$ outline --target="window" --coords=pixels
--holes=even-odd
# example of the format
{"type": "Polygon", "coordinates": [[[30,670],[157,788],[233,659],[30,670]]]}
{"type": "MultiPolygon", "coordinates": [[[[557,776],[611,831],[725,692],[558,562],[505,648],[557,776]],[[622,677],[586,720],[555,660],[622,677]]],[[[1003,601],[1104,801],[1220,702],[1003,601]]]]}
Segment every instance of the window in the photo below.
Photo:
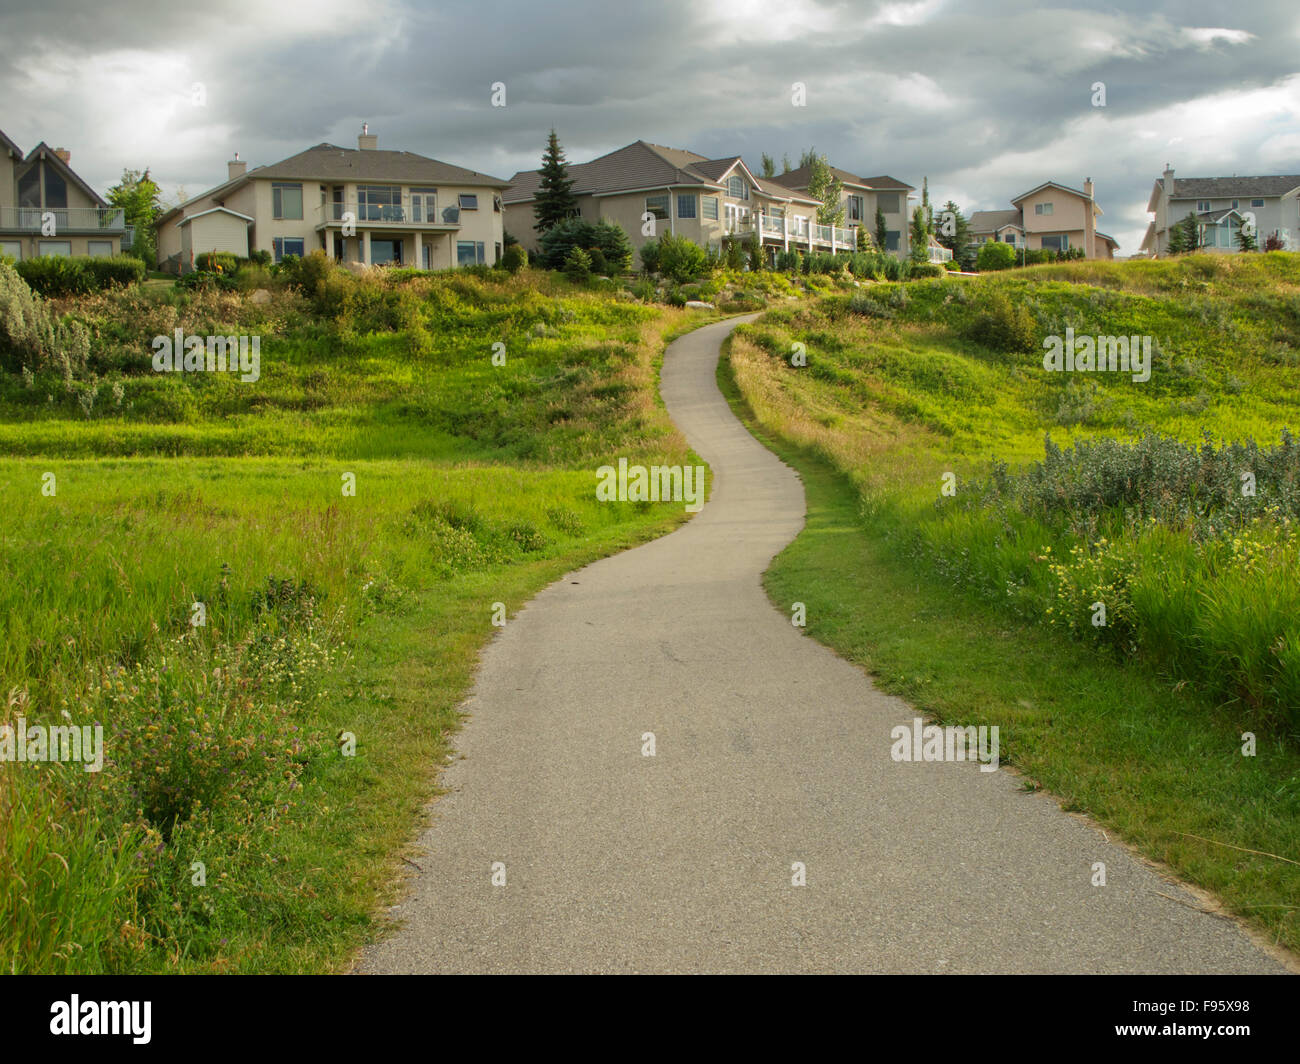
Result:
{"type": "Polygon", "coordinates": [[[499,242],[494,244],[494,263],[500,263],[502,256],[502,246],[499,242]]]}
{"type": "Polygon", "coordinates": [[[274,237],[273,244],[274,262],[279,263],[287,256],[294,255],[300,257],[304,256],[304,238],[294,238],[274,237]]]}
{"type": "MultiPolygon", "coordinates": [[[[357,189],[358,200],[357,221],[404,221],[401,192],[400,187],[388,186],[371,186],[361,185],[357,189]]],[[[427,202],[425,208],[427,212],[427,202]]]]}
{"type": "Polygon", "coordinates": [[[1040,239],[1040,244],[1041,248],[1050,250],[1065,251],[1069,249],[1069,242],[1068,235],[1062,234],[1055,235],[1043,235],[1040,239]]]}
{"type": "Polygon", "coordinates": [[[458,204],[461,209],[466,210],[478,210],[478,196],[475,194],[460,194],[458,197],[458,204]]]}
{"type": "Polygon", "coordinates": [[[900,239],[901,233],[897,230],[888,230],[886,233],[886,251],[898,251],[900,247],[900,239]]]}
{"type": "Polygon", "coordinates": [[[33,165],[29,170],[21,175],[18,180],[18,207],[37,208],[41,207],[39,169],[33,165]]]}
{"type": "Polygon", "coordinates": [[[702,198],[702,215],[705,220],[717,220],[719,216],[718,209],[718,198],[715,196],[706,196],[702,198]]]}
{"type": "Polygon", "coordinates": [[[1054,211],[1054,207],[1053,202],[1046,202],[1035,204],[1035,215],[1052,215],[1054,211]]]}
{"type": "Polygon", "coordinates": [[[498,195],[493,195],[493,208],[495,213],[501,213],[502,209],[502,198],[498,195]]]}
{"type": "Polygon", "coordinates": [[[695,194],[679,194],[677,198],[677,214],[679,219],[692,219],[696,218],[696,206],[697,198],[695,194]]]}
{"type": "Polygon", "coordinates": [[[665,193],[645,197],[645,212],[651,214],[657,219],[668,219],[669,213],[670,195],[665,193]]]}
{"type": "Polygon", "coordinates": [[[88,255],[95,257],[109,257],[113,255],[113,246],[112,241],[106,241],[92,240],[88,242],[88,255]]]}
{"type": "Polygon", "coordinates": [[[0,256],[4,256],[16,260],[21,260],[21,241],[0,241],[0,256]]]}
{"type": "Polygon", "coordinates": [[[1197,212],[1208,212],[1211,208],[1211,200],[1197,200],[1197,212]]]}
{"type": "Polygon", "coordinates": [[[1260,208],[1264,207],[1265,203],[1263,198],[1255,198],[1251,200],[1251,208],[1260,208]]]}
{"type": "Polygon", "coordinates": [[[1231,208],[1235,210],[1239,208],[1239,200],[1233,199],[1231,202],[1231,208]]]}
{"type": "Polygon", "coordinates": [[[43,240],[39,242],[38,253],[41,256],[71,257],[71,241],[43,240]]]}
{"type": "Polygon", "coordinates": [[[743,200],[749,200],[749,189],[743,177],[739,175],[734,175],[728,178],[728,194],[733,198],[743,200]]]}
{"type": "Polygon", "coordinates": [[[281,220],[303,220],[303,198],[302,187],[300,183],[295,184],[278,182],[272,182],[273,218],[281,220]]]}
{"type": "Polygon", "coordinates": [[[49,208],[68,208],[66,183],[61,175],[56,172],[53,167],[46,165],[45,170],[45,194],[44,207],[49,208]]]}
{"type": "Polygon", "coordinates": [[[457,265],[462,266],[476,264],[483,264],[485,260],[485,242],[463,241],[457,241],[457,265]]]}
{"type": "Polygon", "coordinates": [[[436,222],[436,188],[426,187],[412,187],[410,190],[412,221],[417,222],[436,222]]]}
{"type": "Polygon", "coordinates": [[[863,197],[859,195],[850,195],[847,199],[847,218],[850,222],[863,220],[863,197]]]}
{"type": "Polygon", "coordinates": [[[887,214],[894,213],[899,213],[899,194],[895,192],[893,193],[878,193],[876,198],[878,208],[883,212],[887,214]]]}

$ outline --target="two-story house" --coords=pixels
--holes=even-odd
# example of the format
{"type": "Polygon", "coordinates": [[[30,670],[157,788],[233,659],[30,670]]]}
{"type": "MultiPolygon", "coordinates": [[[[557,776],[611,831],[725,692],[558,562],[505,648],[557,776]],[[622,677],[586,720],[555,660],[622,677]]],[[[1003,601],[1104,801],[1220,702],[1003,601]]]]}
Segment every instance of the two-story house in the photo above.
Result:
{"type": "Polygon", "coordinates": [[[1002,241],[1029,250],[1067,251],[1075,248],[1082,249],[1085,257],[1092,259],[1112,259],[1118,247],[1117,240],[1096,228],[1096,220],[1103,212],[1095,200],[1093,181],[1088,177],[1080,190],[1050,180],[1012,199],[1013,210],[977,211],[971,214],[968,223],[972,242],[1002,241]]]}
{"type": "Polygon", "coordinates": [[[1286,251],[1300,248],[1300,175],[1246,176],[1199,178],[1175,178],[1175,171],[1167,164],[1161,178],[1155,181],[1147,207],[1152,216],[1142,243],[1142,250],[1153,257],[1168,254],[1170,228],[1183,221],[1189,213],[1196,216],[1202,248],[1208,252],[1232,253],[1240,250],[1238,237],[1243,223],[1253,223],[1258,246],[1262,249],[1268,236],[1277,236],[1286,251]]]}
{"type": "Polygon", "coordinates": [[[495,264],[502,255],[504,180],[409,152],[378,149],[378,138],[364,126],[356,150],[323,143],[279,162],[250,170],[238,157],[228,163],[228,180],[166,212],[158,221],[158,259],[164,269],[188,273],[201,253],[218,250],[246,258],[251,250],[267,250],[277,263],[288,255],[304,256],[320,249],[335,260],[373,265],[394,264],[434,270],[469,264],[495,264]]]}
{"type": "Polygon", "coordinates": [[[0,131],[0,254],[18,260],[40,256],[114,256],[131,242],[123,210],[112,207],[70,168],[70,153],[63,148],[51,149],[43,141],[25,156],[10,138],[0,131]]]}
{"type": "MultiPolygon", "coordinates": [[[[568,171],[580,216],[591,221],[609,220],[623,227],[634,249],[665,233],[682,236],[717,251],[726,237],[745,239],[756,234],[769,261],[778,250],[824,251],[853,250],[855,233],[848,228],[818,225],[816,198],[755,175],[739,156],[710,159],[693,152],[638,141],[585,163],[569,164],[568,171]]],[[[541,184],[538,170],[515,173],[504,196],[507,230],[531,252],[539,248],[539,235],[535,229],[534,198],[541,184]]]]}
{"type": "MultiPolygon", "coordinates": [[[[840,204],[844,209],[845,224],[854,231],[855,242],[857,228],[864,226],[874,243],[876,231],[876,212],[878,207],[884,215],[886,226],[886,241],[884,250],[906,259],[910,253],[910,194],[915,188],[887,175],[865,178],[835,167],[829,167],[830,172],[840,181],[842,188],[840,204]]],[[[806,193],[809,187],[811,167],[801,167],[776,176],[772,180],[785,187],[806,193]]]]}

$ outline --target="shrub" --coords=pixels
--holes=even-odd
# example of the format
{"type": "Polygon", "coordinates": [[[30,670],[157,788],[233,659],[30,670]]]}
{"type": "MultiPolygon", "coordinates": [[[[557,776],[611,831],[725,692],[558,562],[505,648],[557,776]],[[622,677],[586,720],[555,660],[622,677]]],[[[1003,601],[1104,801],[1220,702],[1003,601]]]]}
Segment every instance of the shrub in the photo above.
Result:
{"type": "Polygon", "coordinates": [[[658,270],[665,276],[680,283],[684,283],[697,280],[705,273],[706,257],[704,249],[699,245],[685,237],[665,233],[658,242],[658,270]]]}
{"type": "Polygon", "coordinates": [[[1017,254],[1014,248],[1010,245],[1000,241],[991,241],[983,244],[979,249],[976,259],[977,269],[981,271],[991,271],[1011,268],[1016,265],[1017,254]]]}
{"type": "Polygon", "coordinates": [[[515,243],[507,246],[504,251],[501,260],[501,266],[512,274],[517,273],[528,265],[528,253],[521,245],[515,243]]]}
{"type": "Polygon", "coordinates": [[[591,258],[583,248],[573,247],[569,252],[564,265],[564,271],[569,278],[575,282],[584,283],[590,279],[592,268],[591,258]]]}
{"type": "Polygon", "coordinates": [[[909,272],[911,279],[942,277],[946,271],[942,265],[935,263],[923,262],[912,264],[909,272]]]}
{"type": "Polygon", "coordinates": [[[146,276],[146,267],[142,260],[129,256],[123,256],[89,258],[81,260],[82,268],[88,277],[90,290],[95,291],[127,286],[142,283],[146,276]]]}
{"type": "Polygon", "coordinates": [[[982,312],[976,316],[963,332],[965,337],[995,351],[1008,353],[1033,351],[1037,348],[1039,341],[1037,324],[1032,314],[1022,305],[1013,304],[1005,294],[999,291],[990,296],[982,312]]]}
{"type": "Polygon", "coordinates": [[[196,270],[229,274],[233,275],[238,270],[238,263],[235,255],[227,252],[208,251],[201,253],[195,257],[194,264],[196,270]]]}
{"type": "Polygon", "coordinates": [[[17,263],[16,270],[32,291],[47,297],[58,297],[81,294],[89,291],[89,280],[79,260],[68,257],[43,256],[23,260],[17,263]]]}
{"type": "Polygon", "coordinates": [[[617,224],[607,221],[592,223],[581,218],[570,218],[555,225],[542,236],[537,259],[544,268],[554,270],[564,269],[568,260],[570,251],[575,248],[599,250],[605,261],[607,270],[624,271],[630,266],[632,254],[631,246],[624,231],[617,224]]]}
{"type": "Polygon", "coordinates": [[[653,281],[644,278],[633,283],[630,289],[631,294],[643,302],[654,302],[657,290],[653,281]]]}
{"type": "Polygon", "coordinates": [[[222,273],[212,273],[204,271],[194,271],[178,278],[175,283],[175,288],[183,290],[200,290],[205,289],[234,290],[238,287],[235,277],[222,273]]]}
{"type": "Polygon", "coordinates": [[[60,321],[50,310],[48,304],[32,290],[12,267],[0,263],[0,362],[9,372],[17,373],[24,369],[34,373],[51,370],[60,371],[68,382],[84,374],[89,358],[89,334],[83,325],[71,319],[60,321]]]}

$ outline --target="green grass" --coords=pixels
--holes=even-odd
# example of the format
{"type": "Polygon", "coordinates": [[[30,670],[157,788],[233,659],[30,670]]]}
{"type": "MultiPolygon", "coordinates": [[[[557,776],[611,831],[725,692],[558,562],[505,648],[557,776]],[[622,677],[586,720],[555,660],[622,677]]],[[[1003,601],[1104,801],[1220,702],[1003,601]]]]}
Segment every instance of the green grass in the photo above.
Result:
{"type": "Polygon", "coordinates": [[[1295,679],[1288,655],[1300,619],[1295,600],[1296,540],[1289,484],[1277,483],[1276,509],[1241,518],[1188,502],[1140,495],[1128,505],[1067,508],[1063,517],[1035,507],[1024,472],[1041,452],[1044,434],[1064,445],[1092,436],[1133,439],[1128,425],[1194,441],[1204,428],[1221,438],[1274,440],[1300,411],[1293,369],[1282,367],[1278,348],[1289,345],[1300,271],[1295,255],[1211,262],[1049,266],[969,285],[959,298],[955,282],[878,287],[867,296],[894,314],[854,315],[842,300],[772,312],[734,336],[727,361],[751,427],[804,473],[809,495],[810,525],[767,575],[774,602],[806,601],[811,633],[872,670],[882,684],[948,723],[998,724],[1011,759],[1035,781],[1204,887],[1294,950],[1300,943],[1298,865],[1243,849],[1300,860],[1300,757],[1294,711],[1276,683],[1295,679]],[[1098,384],[1103,414],[1068,426],[1055,420],[1066,383],[1033,375],[1040,353],[993,350],[972,339],[972,324],[999,289],[1032,311],[1036,331],[1068,320],[1078,332],[1139,332],[1159,317],[1166,359],[1149,392],[1109,379],[1098,384]],[[1134,318],[1095,316],[1114,292],[1157,300],[1134,318]],[[1099,631],[1078,616],[1100,594],[1128,628],[1099,631]],[[1210,390],[1211,402],[1191,417],[1178,399],[1190,387],[1210,390]],[[791,342],[806,343],[810,365],[801,371],[788,363],[791,342]],[[957,498],[940,494],[945,471],[958,474],[957,498]],[[1243,731],[1256,733],[1256,757],[1241,756],[1243,731]],[[1179,371],[1184,359],[1196,359],[1196,374],[1179,371]],[[996,463],[1009,466],[999,490],[996,463]]]}
{"type": "Polygon", "coordinates": [[[640,306],[532,274],[514,278],[345,279],[332,307],[279,288],[269,308],[230,295],[129,292],[59,305],[95,327],[90,359],[69,386],[52,370],[0,375],[0,502],[8,512],[0,544],[7,579],[0,588],[0,681],[10,721],[102,723],[107,757],[100,774],[72,765],[0,765],[0,965],[12,972],[280,972],[341,970],[376,930],[429,797],[497,602],[510,614],[539,589],[578,565],[668,531],[687,517],[680,507],[596,502],[595,467],[620,454],[642,461],[694,462],[653,389],[666,340],[704,318],[640,306]],[[263,386],[195,376],[154,376],[138,352],[170,320],[195,333],[263,331],[263,386]],[[508,346],[504,367],[489,359],[498,339],[508,346]],[[194,602],[204,603],[206,624],[191,625],[194,602]],[[355,475],[355,495],[343,494],[344,473],[355,475]]]}

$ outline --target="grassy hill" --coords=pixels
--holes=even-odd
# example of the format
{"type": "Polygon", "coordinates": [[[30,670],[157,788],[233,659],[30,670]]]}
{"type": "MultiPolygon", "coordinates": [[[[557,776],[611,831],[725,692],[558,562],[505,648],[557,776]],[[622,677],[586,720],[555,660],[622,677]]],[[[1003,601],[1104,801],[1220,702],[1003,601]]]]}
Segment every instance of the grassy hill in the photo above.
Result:
{"type": "Polygon", "coordinates": [[[1148,262],[1063,264],[982,277],[872,286],[852,295],[771,311],[732,341],[728,372],[754,426],[802,466],[823,509],[769,575],[774,599],[808,602],[810,631],[872,667],[883,682],[946,720],[1002,726],[1004,747],[1027,774],[1220,895],[1294,948],[1300,943],[1298,875],[1300,830],[1300,447],[1290,433],[1300,428],[1300,255],[1272,254],[1148,262]],[[1149,380],[1118,372],[1048,372],[1044,340],[1073,335],[1151,337],[1153,354],[1149,380]],[[791,365],[795,343],[806,349],[807,366],[791,365]]]}
{"type": "MultiPolygon", "coordinates": [[[[687,517],[680,505],[596,503],[594,470],[608,460],[685,463],[690,455],[656,398],[656,363],[668,338],[701,316],[592,292],[538,274],[353,277],[338,271],[299,286],[275,285],[264,303],[243,292],[134,290],[26,308],[28,316],[47,313],[56,343],[0,346],[0,503],[7,513],[0,541],[0,682],[9,722],[102,724],[106,748],[103,772],[84,773],[79,765],[0,765],[0,966],[9,971],[313,971],[338,969],[369,934],[427,798],[479,649],[501,620],[547,583],[584,562],[662,533],[687,517]],[[187,335],[259,335],[259,380],[218,373],[154,373],[151,340],[179,328],[187,335]]],[[[10,336],[22,326],[14,289],[1,309],[10,336]]]]}

